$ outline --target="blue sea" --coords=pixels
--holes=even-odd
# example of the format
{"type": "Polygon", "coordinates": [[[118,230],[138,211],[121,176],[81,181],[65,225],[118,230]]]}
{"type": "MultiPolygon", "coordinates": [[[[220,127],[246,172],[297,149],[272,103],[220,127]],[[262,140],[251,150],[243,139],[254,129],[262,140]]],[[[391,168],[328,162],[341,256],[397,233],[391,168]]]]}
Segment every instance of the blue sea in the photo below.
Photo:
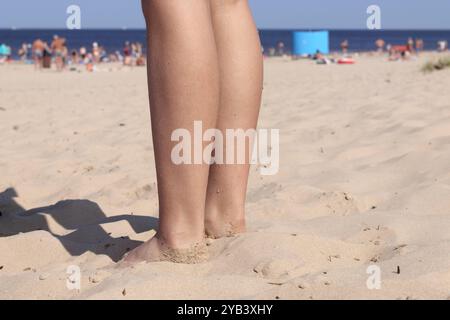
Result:
{"type": "MultiPolygon", "coordinates": [[[[121,51],[125,41],[138,42],[145,43],[145,30],[0,30],[0,44],[4,43],[12,47],[15,56],[22,43],[30,43],[35,39],[40,38],[49,42],[55,34],[64,37],[68,40],[68,45],[69,49],[78,49],[83,46],[90,48],[93,42],[97,42],[104,47],[108,52],[121,51]]],[[[409,37],[416,38],[420,38],[424,40],[426,50],[434,50],[437,46],[437,42],[441,40],[447,40],[450,44],[450,30],[338,30],[330,30],[330,51],[338,51],[341,42],[346,39],[349,41],[350,46],[349,51],[370,51],[375,49],[374,43],[378,38],[383,38],[387,44],[398,45],[405,44],[409,37]]],[[[292,44],[292,32],[295,30],[260,30],[261,41],[264,48],[276,47],[278,42],[283,42],[287,53],[291,52],[292,44]]]]}

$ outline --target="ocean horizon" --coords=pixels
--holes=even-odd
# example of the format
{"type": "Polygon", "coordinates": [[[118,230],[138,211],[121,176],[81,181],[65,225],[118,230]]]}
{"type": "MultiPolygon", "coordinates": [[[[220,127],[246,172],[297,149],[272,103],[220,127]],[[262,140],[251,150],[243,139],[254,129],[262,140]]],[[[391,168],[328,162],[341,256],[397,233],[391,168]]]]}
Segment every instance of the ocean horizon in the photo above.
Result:
{"type": "MultiPolygon", "coordinates": [[[[404,29],[375,30],[359,29],[317,29],[300,28],[296,29],[259,29],[262,45],[265,50],[276,47],[279,42],[284,42],[285,53],[290,53],[292,49],[292,32],[297,31],[304,31],[327,30],[330,32],[330,51],[339,51],[342,40],[349,40],[349,50],[355,52],[363,52],[375,50],[375,41],[380,38],[384,39],[386,44],[397,45],[405,44],[408,38],[423,39],[425,46],[425,50],[435,50],[437,47],[437,42],[443,40],[450,42],[450,29],[437,30],[437,29],[408,30],[404,29]]],[[[101,45],[109,52],[121,51],[125,41],[145,43],[145,29],[85,29],[79,30],[57,29],[0,29],[0,42],[12,47],[14,57],[17,57],[17,51],[23,43],[30,43],[39,38],[49,42],[55,34],[66,38],[69,50],[78,49],[81,47],[91,48],[93,42],[97,42],[101,45]]]]}

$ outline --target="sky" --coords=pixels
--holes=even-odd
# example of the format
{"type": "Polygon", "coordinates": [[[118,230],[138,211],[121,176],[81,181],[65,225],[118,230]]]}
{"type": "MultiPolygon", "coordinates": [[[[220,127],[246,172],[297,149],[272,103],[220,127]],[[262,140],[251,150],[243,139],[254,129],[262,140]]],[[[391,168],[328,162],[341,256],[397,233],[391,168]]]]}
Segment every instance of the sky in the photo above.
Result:
{"type": "MultiPolygon", "coordinates": [[[[368,16],[366,12],[368,6],[375,4],[381,8],[381,29],[450,29],[450,0],[249,0],[253,10],[258,27],[262,29],[316,29],[320,28],[341,29],[365,29],[368,16]]],[[[13,0],[7,1],[2,0],[2,4],[0,8],[0,28],[8,29],[12,27],[21,29],[28,28],[65,28],[67,16],[66,10],[69,5],[78,5],[81,9],[81,28],[145,28],[140,8],[140,0],[13,0]]]]}

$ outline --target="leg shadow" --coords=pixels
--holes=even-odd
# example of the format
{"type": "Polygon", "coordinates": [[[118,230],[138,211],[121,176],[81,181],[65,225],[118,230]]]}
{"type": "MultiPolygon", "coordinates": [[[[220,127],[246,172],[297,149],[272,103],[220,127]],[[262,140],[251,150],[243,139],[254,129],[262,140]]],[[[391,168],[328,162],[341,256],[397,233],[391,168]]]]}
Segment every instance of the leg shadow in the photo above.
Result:
{"type": "Polygon", "coordinates": [[[26,210],[14,200],[18,195],[12,187],[0,193],[0,237],[3,237],[40,230],[47,231],[60,241],[67,251],[74,256],[78,256],[90,251],[99,255],[107,255],[114,261],[118,262],[125,253],[141,244],[143,242],[131,240],[128,236],[113,236],[104,229],[108,224],[125,222],[129,224],[135,233],[141,233],[158,228],[158,218],[129,214],[107,217],[98,204],[88,200],[65,200],[49,206],[26,210]],[[48,221],[55,221],[51,226],[48,221]]]}

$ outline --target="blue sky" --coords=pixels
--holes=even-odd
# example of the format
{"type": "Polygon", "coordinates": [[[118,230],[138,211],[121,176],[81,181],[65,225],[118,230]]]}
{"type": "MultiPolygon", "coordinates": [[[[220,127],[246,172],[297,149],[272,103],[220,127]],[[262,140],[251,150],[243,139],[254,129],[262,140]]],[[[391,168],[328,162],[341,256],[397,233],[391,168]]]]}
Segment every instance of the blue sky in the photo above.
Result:
{"type": "MultiPolygon", "coordinates": [[[[362,29],[366,27],[366,10],[369,5],[376,4],[380,6],[382,11],[382,29],[450,29],[450,0],[307,0],[249,0],[252,6],[257,23],[259,28],[339,28],[362,29]]],[[[144,25],[140,10],[140,0],[13,0],[3,1],[0,10],[0,28],[65,28],[66,14],[66,8],[73,3],[80,6],[82,10],[82,28],[143,28],[144,25]]]]}

